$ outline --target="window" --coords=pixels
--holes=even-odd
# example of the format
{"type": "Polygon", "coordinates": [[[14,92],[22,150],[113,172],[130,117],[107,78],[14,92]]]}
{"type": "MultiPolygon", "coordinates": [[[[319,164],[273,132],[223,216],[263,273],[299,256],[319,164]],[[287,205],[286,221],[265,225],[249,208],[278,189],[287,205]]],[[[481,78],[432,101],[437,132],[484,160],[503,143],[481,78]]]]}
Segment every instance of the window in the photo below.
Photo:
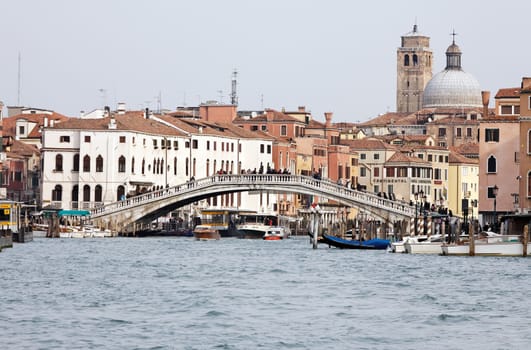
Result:
{"type": "Polygon", "coordinates": [[[261,144],[260,147],[260,153],[264,153],[265,148],[263,144],[261,144]]]}
{"type": "Polygon", "coordinates": [[[413,56],[413,65],[416,66],[418,65],[418,57],[415,53],[413,56]]]}
{"type": "Polygon", "coordinates": [[[361,153],[360,155],[360,159],[363,160],[367,159],[366,158],[366,154],[365,153],[361,153]]]}
{"type": "Polygon", "coordinates": [[[90,172],[90,156],[86,155],[83,159],[83,172],[90,172]]]}
{"type": "Polygon", "coordinates": [[[185,144],[185,148],[190,148],[190,141],[186,141],[185,144]]]}
{"type": "Polygon", "coordinates": [[[96,157],[96,172],[103,172],[103,157],[101,155],[98,155],[97,159],[96,157]]]}
{"type": "Polygon", "coordinates": [[[441,137],[445,137],[446,135],[446,128],[439,128],[438,131],[438,136],[441,137]]]}
{"type": "Polygon", "coordinates": [[[373,171],[374,177],[378,177],[380,176],[379,172],[380,168],[379,167],[375,167],[373,171]]]}
{"type": "Polygon", "coordinates": [[[73,157],[73,171],[75,172],[79,172],[80,163],[80,159],[79,154],[75,154],[73,157]]]}
{"type": "Polygon", "coordinates": [[[179,149],[178,145],[178,141],[173,141],[173,146],[174,150],[178,150],[179,149]]]}
{"type": "Polygon", "coordinates": [[[206,143],[206,150],[210,150],[210,141],[207,140],[206,143]]]}
{"type": "Polygon", "coordinates": [[[217,149],[217,143],[215,140],[213,143],[213,150],[216,151],[217,149]]]}
{"type": "Polygon", "coordinates": [[[73,202],[77,202],[79,199],[79,189],[78,185],[74,185],[72,189],[71,197],[72,201],[73,202]]]}
{"type": "Polygon", "coordinates": [[[262,131],[267,131],[267,126],[266,125],[262,125],[261,128],[262,131]]]}
{"type": "Polygon", "coordinates": [[[373,156],[374,161],[375,160],[379,160],[381,158],[378,156],[381,156],[377,153],[376,152],[373,156]]]}
{"type": "Polygon", "coordinates": [[[252,125],[251,127],[251,131],[258,131],[258,126],[256,125],[252,125]]]}
{"type": "Polygon", "coordinates": [[[83,201],[86,202],[90,202],[90,186],[88,185],[84,185],[83,190],[83,201]]]}
{"type": "Polygon", "coordinates": [[[511,105],[502,105],[500,114],[504,115],[508,115],[513,114],[513,109],[511,105]]]}
{"type": "Polygon", "coordinates": [[[19,126],[19,135],[23,136],[24,134],[25,136],[25,127],[23,126],[19,126]]]}
{"type": "Polygon", "coordinates": [[[410,64],[410,60],[409,55],[406,54],[404,57],[404,66],[409,66],[410,64]]]}
{"type": "Polygon", "coordinates": [[[60,172],[64,171],[63,170],[63,158],[61,154],[57,154],[55,158],[55,171],[60,172]]]}
{"type": "Polygon", "coordinates": [[[462,130],[461,128],[457,128],[456,131],[456,136],[457,138],[461,138],[462,136],[462,130]]]}
{"type": "Polygon", "coordinates": [[[89,135],[85,135],[84,138],[84,142],[86,143],[90,143],[91,141],[91,136],[89,135]]]}
{"type": "Polygon", "coordinates": [[[499,129],[485,129],[485,142],[499,142],[499,129]]]}
{"type": "Polygon", "coordinates": [[[95,190],[95,202],[102,202],[102,186],[100,185],[96,185],[95,190]]]}
{"type": "Polygon", "coordinates": [[[221,151],[224,152],[225,150],[225,144],[223,141],[221,144],[221,151]]]}
{"type": "Polygon", "coordinates": [[[198,147],[198,140],[192,140],[192,147],[193,149],[197,149],[198,147]]]}
{"type": "Polygon", "coordinates": [[[153,148],[155,149],[159,149],[158,148],[157,140],[155,139],[152,140],[153,144],[153,148]]]}
{"type": "Polygon", "coordinates": [[[131,166],[131,173],[134,174],[135,172],[135,159],[136,158],[132,157],[131,166]]]}
{"type": "Polygon", "coordinates": [[[366,168],[362,167],[361,169],[360,167],[360,177],[366,177],[366,168]]]}
{"type": "Polygon", "coordinates": [[[468,138],[472,137],[472,128],[468,127],[466,130],[466,137],[468,138]]]}
{"type": "Polygon", "coordinates": [[[60,136],[60,142],[63,143],[69,143],[70,141],[70,136],[60,136]]]}
{"type": "Polygon", "coordinates": [[[119,139],[120,144],[121,143],[125,143],[126,141],[126,137],[124,136],[120,136],[119,139]]]}
{"type": "Polygon", "coordinates": [[[428,161],[431,162],[433,161],[433,156],[434,155],[430,154],[428,156],[428,161]]]}
{"type": "Polygon", "coordinates": [[[267,145],[267,154],[271,154],[272,149],[271,146],[272,145],[267,145]]]}
{"type": "Polygon", "coordinates": [[[141,165],[141,174],[144,175],[145,173],[145,159],[143,159],[141,165]]]}
{"type": "Polygon", "coordinates": [[[392,178],[395,177],[395,167],[388,167],[386,168],[385,169],[386,173],[386,177],[392,178]]]}
{"type": "Polygon", "coordinates": [[[492,199],[496,198],[495,197],[494,194],[494,186],[489,186],[487,189],[487,198],[492,199]]]}
{"type": "Polygon", "coordinates": [[[285,125],[281,125],[280,135],[283,136],[287,136],[287,126],[285,125]]]}
{"type": "Polygon", "coordinates": [[[497,165],[496,158],[492,155],[488,158],[487,163],[487,173],[496,173],[497,171],[497,165]]]}
{"type": "Polygon", "coordinates": [[[60,185],[56,185],[52,191],[52,201],[62,201],[62,186],[60,185]]]}
{"type": "Polygon", "coordinates": [[[174,165],[173,163],[174,169],[174,175],[177,175],[177,157],[174,157],[174,163],[173,161],[174,165]]]}

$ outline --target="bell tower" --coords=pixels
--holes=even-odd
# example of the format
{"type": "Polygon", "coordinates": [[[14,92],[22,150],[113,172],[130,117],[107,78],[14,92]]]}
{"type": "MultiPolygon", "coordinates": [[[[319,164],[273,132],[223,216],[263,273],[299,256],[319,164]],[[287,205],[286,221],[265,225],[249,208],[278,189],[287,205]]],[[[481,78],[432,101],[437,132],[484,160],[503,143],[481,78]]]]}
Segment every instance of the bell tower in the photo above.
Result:
{"type": "Polygon", "coordinates": [[[430,38],[418,32],[417,24],[415,24],[412,31],[401,37],[401,46],[397,50],[397,112],[405,112],[414,113],[422,108],[422,101],[424,89],[426,85],[432,77],[432,52],[429,46],[429,42],[430,38]]]}

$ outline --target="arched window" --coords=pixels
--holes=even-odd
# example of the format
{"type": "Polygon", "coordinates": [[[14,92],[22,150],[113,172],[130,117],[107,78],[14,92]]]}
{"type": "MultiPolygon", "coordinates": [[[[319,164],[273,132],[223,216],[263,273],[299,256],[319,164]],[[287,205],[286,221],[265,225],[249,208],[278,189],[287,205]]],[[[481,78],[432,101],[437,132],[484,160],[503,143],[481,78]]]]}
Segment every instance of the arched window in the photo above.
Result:
{"type": "Polygon", "coordinates": [[[404,66],[409,66],[410,63],[409,62],[410,60],[409,55],[406,54],[404,57],[404,66]]]}
{"type": "Polygon", "coordinates": [[[102,186],[100,185],[96,185],[95,190],[95,202],[100,203],[102,202],[102,186]]]}
{"type": "Polygon", "coordinates": [[[85,155],[83,159],[83,172],[90,172],[90,157],[89,155],[85,155]]]}
{"type": "Polygon", "coordinates": [[[416,66],[418,65],[418,57],[415,53],[413,56],[413,65],[416,66]]]}
{"type": "Polygon", "coordinates": [[[210,170],[209,168],[210,162],[208,158],[206,161],[206,176],[209,176],[210,174],[210,170]]]}
{"type": "Polygon", "coordinates": [[[97,159],[96,157],[96,172],[103,172],[103,157],[101,155],[98,155],[97,159]]]}
{"type": "Polygon", "coordinates": [[[185,163],[185,176],[189,176],[189,159],[187,156],[185,163]]]}
{"type": "Polygon", "coordinates": [[[157,173],[156,172],[156,161],[154,158],[153,162],[153,166],[152,171],[153,169],[153,174],[157,173]]]}
{"type": "Polygon", "coordinates": [[[145,159],[143,159],[141,165],[141,174],[144,175],[145,173],[145,159]]]}
{"type": "Polygon", "coordinates": [[[71,198],[72,202],[78,202],[79,198],[79,189],[78,185],[74,185],[72,189],[71,198]]]}
{"type": "Polygon", "coordinates": [[[60,185],[56,185],[52,191],[52,201],[62,201],[62,186],[60,185]]]}
{"type": "Polygon", "coordinates": [[[121,156],[119,157],[118,172],[123,173],[125,173],[126,165],[126,160],[124,156],[121,156]]]}
{"type": "Polygon", "coordinates": [[[195,178],[196,174],[196,158],[193,158],[192,171],[192,176],[194,176],[195,178]]]}
{"type": "Polygon", "coordinates": [[[83,190],[83,202],[90,202],[90,186],[88,185],[84,185],[83,190]]]}
{"type": "Polygon", "coordinates": [[[213,160],[213,164],[212,171],[213,169],[213,174],[216,174],[217,172],[216,163],[217,163],[216,159],[213,160]]]}
{"type": "Polygon", "coordinates": [[[80,158],[79,154],[75,154],[73,157],[73,171],[78,172],[79,172],[80,164],[80,158]]]}
{"type": "Polygon", "coordinates": [[[117,201],[126,199],[125,198],[125,190],[124,186],[120,185],[117,189],[117,201]]]}
{"type": "Polygon", "coordinates": [[[174,168],[174,175],[177,175],[177,157],[175,157],[174,160],[174,166],[173,164],[174,168]]]}
{"type": "Polygon", "coordinates": [[[64,171],[63,170],[63,156],[61,154],[57,154],[55,158],[55,171],[60,172],[64,171]]]}
{"type": "Polygon", "coordinates": [[[135,159],[136,158],[132,157],[131,166],[131,174],[134,174],[135,172],[135,159]]]}
{"type": "Polygon", "coordinates": [[[496,158],[492,155],[488,158],[487,163],[487,173],[496,173],[497,171],[497,163],[496,158]]]}
{"type": "Polygon", "coordinates": [[[161,160],[161,167],[160,165],[161,170],[161,174],[165,173],[164,168],[164,160],[161,160]]]}

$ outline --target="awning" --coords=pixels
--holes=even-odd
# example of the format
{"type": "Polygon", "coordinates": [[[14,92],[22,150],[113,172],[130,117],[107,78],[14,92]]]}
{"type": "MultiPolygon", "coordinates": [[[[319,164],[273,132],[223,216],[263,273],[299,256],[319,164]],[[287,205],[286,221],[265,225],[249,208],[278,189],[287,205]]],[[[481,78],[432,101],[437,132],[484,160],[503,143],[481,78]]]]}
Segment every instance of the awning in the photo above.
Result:
{"type": "Polygon", "coordinates": [[[58,213],[59,218],[60,217],[65,216],[89,216],[90,214],[90,212],[86,210],[60,210],[58,213]]]}

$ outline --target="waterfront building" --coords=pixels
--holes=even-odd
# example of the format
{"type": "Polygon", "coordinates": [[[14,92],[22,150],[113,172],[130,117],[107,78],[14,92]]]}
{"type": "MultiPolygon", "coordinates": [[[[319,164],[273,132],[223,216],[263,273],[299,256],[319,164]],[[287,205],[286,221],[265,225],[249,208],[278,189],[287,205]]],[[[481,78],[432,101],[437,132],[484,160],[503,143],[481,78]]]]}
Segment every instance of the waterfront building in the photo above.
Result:
{"type": "Polygon", "coordinates": [[[449,159],[449,179],[461,185],[460,187],[454,186],[448,186],[448,197],[447,207],[456,216],[464,216],[463,203],[467,209],[467,214],[469,219],[478,219],[479,180],[479,160],[476,158],[468,158],[457,152],[450,152],[449,159]],[[466,204],[462,201],[466,199],[466,204]]]}
{"type": "Polygon", "coordinates": [[[428,82],[432,77],[432,51],[429,45],[430,38],[420,33],[417,24],[415,24],[412,31],[401,37],[401,45],[397,50],[397,85],[396,98],[397,102],[396,107],[397,112],[402,113],[412,113],[420,110],[423,99],[424,90],[428,82]]]}
{"type": "Polygon", "coordinates": [[[520,122],[520,147],[519,151],[520,169],[519,175],[517,176],[518,182],[518,197],[515,196],[514,201],[518,212],[529,212],[531,209],[531,77],[524,77],[522,79],[519,102],[520,122]]]}
{"type": "MultiPolygon", "coordinates": [[[[230,124],[221,124],[192,119],[180,119],[169,116],[157,116],[147,111],[131,111],[120,114],[107,110],[105,117],[97,119],[73,119],[43,129],[43,148],[42,205],[58,208],[80,209],[102,205],[144,192],[168,187],[221,172],[234,174],[241,169],[258,169],[272,164],[272,138],[263,133],[252,134],[230,124]]],[[[215,197],[203,203],[198,203],[197,207],[239,207],[258,210],[273,206],[276,198],[265,197],[261,194],[233,194],[215,197]]]]}

